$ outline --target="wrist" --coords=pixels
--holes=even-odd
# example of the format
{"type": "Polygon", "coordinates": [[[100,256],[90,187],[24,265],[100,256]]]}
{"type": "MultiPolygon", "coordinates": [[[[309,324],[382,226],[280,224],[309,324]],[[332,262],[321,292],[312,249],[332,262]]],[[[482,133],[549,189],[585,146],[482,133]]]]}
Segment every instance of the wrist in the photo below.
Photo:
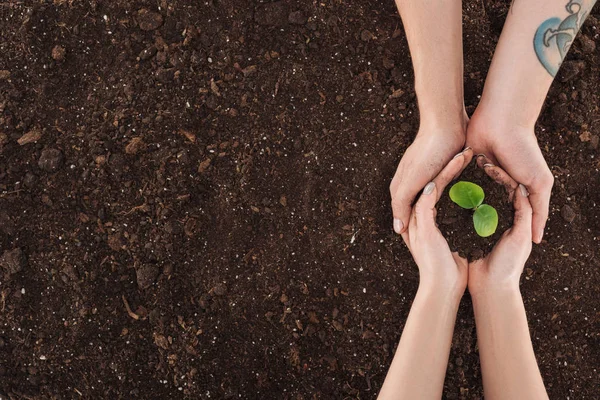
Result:
{"type": "Polygon", "coordinates": [[[440,282],[436,283],[424,280],[421,280],[418,288],[417,295],[426,298],[446,304],[458,306],[463,296],[466,289],[466,283],[458,282],[450,283],[446,282],[442,283],[440,282]]]}
{"type": "Polygon", "coordinates": [[[535,136],[535,121],[526,122],[509,116],[504,115],[499,111],[480,106],[479,105],[469,122],[467,137],[488,136],[492,141],[501,138],[519,137],[522,138],[528,136],[535,136]]]}
{"type": "Polygon", "coordinates": [[[508,133],[515,132],[523,132],[534,133],[535,124],[539,115],[539,111],[532,111],[525,108],[517,108],[511,105],[508,105],[482,98],[473,115],[472,121],[479,123],[483,123],[487,125],[489,129],[508,133]]]}
{"type": "Polygon", "coordinates": [[[421,126],[448,129],[465,133],[468,120],[468,116],[465,109],[463,87],[462,79],[458,79],[453,84],[451,78],[443,83],[434,84],[430,81],[426,84],[417,80],[415,82],[415,90],[417,97],[421,126]]]}
{"type": "Polygon", "coordinates": [[[473,301],[486,301],[490,300],[495,301],[501,301],[505,299],[517,296],[520,297],[520,289],[518,280],[509,280],[502,282],[482,281],[480,280],[476,282],[469,280],[468,289],[473,301]]]}
{"type": "Polygon", "coordinates": [[[419,100],[420,127],[420,131],[437,132],[445,135],[449,134],[455,137],[459,137],[464,139],[469,119],[464,108],[464,104],[453,106],[448,105],[430,106],[422,105],[419,100]]]}

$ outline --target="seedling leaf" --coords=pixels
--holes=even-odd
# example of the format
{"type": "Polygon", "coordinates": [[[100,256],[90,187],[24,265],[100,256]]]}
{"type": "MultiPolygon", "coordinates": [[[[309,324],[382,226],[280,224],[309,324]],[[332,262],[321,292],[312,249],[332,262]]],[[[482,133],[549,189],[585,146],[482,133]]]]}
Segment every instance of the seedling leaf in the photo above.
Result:
{"type": "Polygon", "coordinates": [[[461,207],[467,209],[473,209],[481,205],[485,197],[483,189],[478,185],[470,182],[460,181],[453,185],[449,192],[449,195],[452,201],[461,207]]]}
{"type": "Polygon", "coordinates": [[[497,212],[493,207],[486,204],[481,204],[475,211],[473,215],[473,220],[475,229],[478,235],[482,237],[486,237],[490,236],[495,233],[498,223],[498,216],[497,212]]]}

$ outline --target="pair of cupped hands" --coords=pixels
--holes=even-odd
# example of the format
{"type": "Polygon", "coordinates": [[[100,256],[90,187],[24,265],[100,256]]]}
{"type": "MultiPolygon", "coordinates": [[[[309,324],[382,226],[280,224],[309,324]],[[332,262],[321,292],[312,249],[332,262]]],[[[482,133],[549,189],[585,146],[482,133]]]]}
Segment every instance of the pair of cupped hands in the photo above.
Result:
{"type": "Polygon", "coordinates": [[[477,166],[483,168],[489,177],[506,188],[509,200],[513,202],[514,212],[513,226],[505,232],[490,254],[484,258],[470,262],[452,251],[436,224],[436,204],[447,185],[461,174],[475,156],[473,150],[469,146],[452,159],[431,182],[427,183],[417,201],[412,208],[406,228],[401,235],[419,268],[420,286],[436,293],[445,293],[460,298],[468,286],[471,295],[492,288],[518,289],[519,279],[532,248],[532,221],[533,213],[527,188],[517,182],[501,168],[495,165],[484,155],[476,155],[477,166]]]}

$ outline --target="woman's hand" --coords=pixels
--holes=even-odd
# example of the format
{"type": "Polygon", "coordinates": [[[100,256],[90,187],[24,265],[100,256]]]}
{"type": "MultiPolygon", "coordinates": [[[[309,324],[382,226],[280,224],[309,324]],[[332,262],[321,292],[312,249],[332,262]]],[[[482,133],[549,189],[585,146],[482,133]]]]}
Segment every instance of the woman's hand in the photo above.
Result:
{"type": "Polygon", "coordinates": [[[407,149],[401,159],[390,185],[390,192],[392,201],[393,221],[394,232],[401,234],[407,229],[412,209],[412,205],[415,199],[426,184],[434,179],[457,152],[464,148],[467,117],[456,123],[446,123],[441,126],[435,126],[431,124],[422,123],[414,141],[407,149]]]}
{"type": "Polygon", "coordinates": [[[531,236],[532,232],[532,209],[529,199],[529,194],[525,186],[519,184],[500,168],[494,165],[484,156],[478,156],[478,165],[483,168],[490,177],[507,189],[509,198],[513,200],[514,210],[514,219],[513,226],[505,232],[490,254],[482,259],[474,261],[469,264],[468,288],[472,296],[476,296],[482,292],[493,290],[518,290],[519,282],[525,263],[529,256],[532,248],[531,236]]]}
{"type": "Polygon", "coordinates": [[[530,201],[533,209],[532,228],[532,240],[539,244],[542,239],[549,210],[549,204],[554,178],[543,156],[534,133],[533,125],[525,127],[512,125],[506,122],[500,125],[502,118],[485,116],[485,111],[477,110],[468,127],[467,134],[467,145],[472,147],[476,153],[485,153],[495,165],[500,165],[514,179],[525,186],[531,194],[530,201]]]}
{"type": "Polygon", "coordinates": [[[437,213],[435,207],[445,188],[470,162],[473,156],[472,149],[467,149],[454,157],[432,181],[426,185],[419,199],[413,208],[409,219],[408,228],[402,235],[403,238],[419,268],[420,282],[419,290],[431,291],[446,294],[451,294],[453,298],[461,298],[467,285],[468,264],[466,259],[459,257],[458,253],[452,253],[446,240],[436,225],[435,218],[437,213]]]}

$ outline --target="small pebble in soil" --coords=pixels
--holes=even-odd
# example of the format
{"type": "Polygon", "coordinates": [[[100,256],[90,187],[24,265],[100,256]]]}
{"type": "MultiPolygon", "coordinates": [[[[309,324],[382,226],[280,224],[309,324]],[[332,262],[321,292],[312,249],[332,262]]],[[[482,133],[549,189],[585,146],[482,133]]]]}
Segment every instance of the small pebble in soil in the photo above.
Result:
{"type": "Polygon", "coordinates": [[[159,268],[153,265],[143,265],[136,270],[137,283],[140,289],[146,289],[152,285],[159,274],[159,268]]]}
{"type": "Polygon", "coordinates": [[[565,204],[562,208],[561,211],[561,215],[563,219],[567,222],[571,223],[576,217],[576,213],[575,212],[570,206],[565,204]]]}
{"type": "Polygon", "coordinates": [[[60,150],[53,148],[45,148],[42,152],[38,161],[38,167],[43,170],[49,172],[53,172],[58,170],[62,166],[64,159],[62,152],[60,150]]]}

